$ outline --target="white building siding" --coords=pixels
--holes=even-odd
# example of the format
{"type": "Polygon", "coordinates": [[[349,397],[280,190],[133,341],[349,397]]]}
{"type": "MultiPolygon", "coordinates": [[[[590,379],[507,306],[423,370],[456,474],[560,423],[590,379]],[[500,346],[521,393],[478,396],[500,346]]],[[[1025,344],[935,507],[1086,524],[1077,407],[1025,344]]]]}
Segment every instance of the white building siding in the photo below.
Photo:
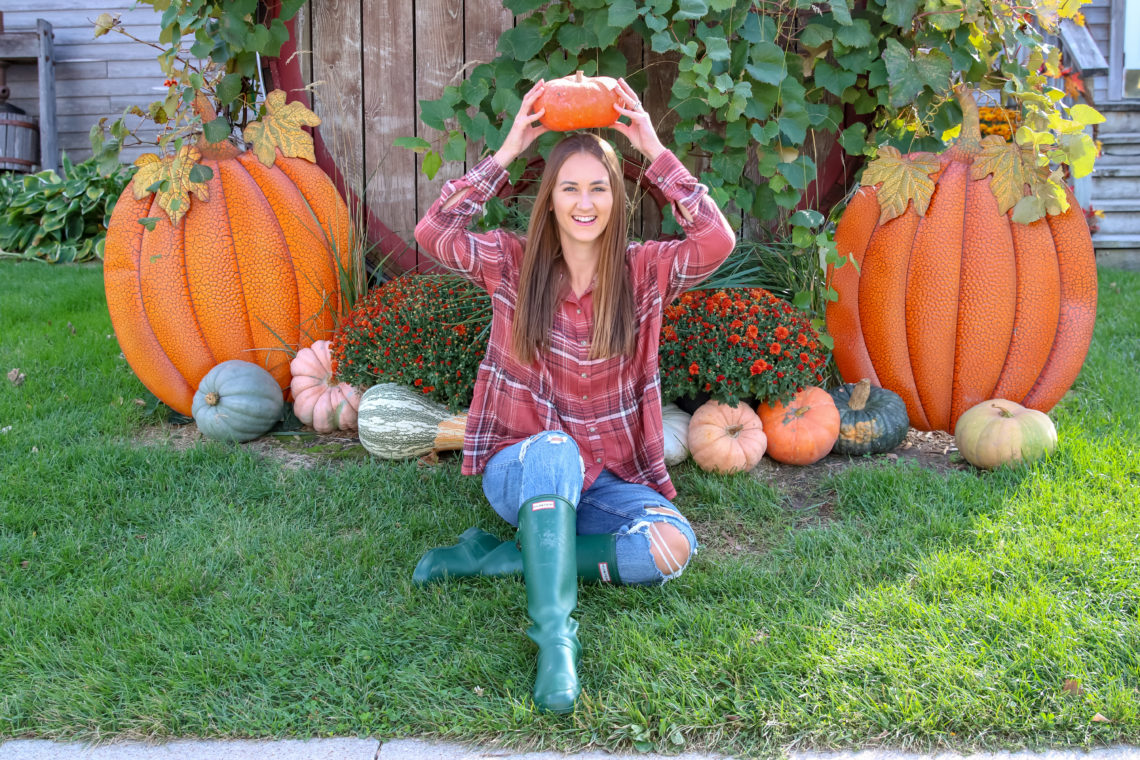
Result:
{"type": "MultiPolygon", "coordinates": [[[[101,119],[115,120],[131,105],[145,106],[164,95],[163,74],[156,59],[159,49],[132,41],[115,32],[94,39],[94,18],[105,12],[119,15],[130,32],[142,40],[158,42],[160,15],[149,6],[138,6],[131,0],[1,0],[5,31],[35,31],[37,19],[42,18],[52,25],[56,67],[56,93],[60,149],[76,162],[90,156],[89,129],[101,119]]],[[[38,115],[37,69],[34,62],[29,64],[11,64],[6,77],[12,94],[9,101],[32,115],[38,115]]],[[[132,161],[141,153],[154,150],[154,145],[124,148],[124,161],[132,161]]],[[[154,141],[155,129],[140,132],[141,139],[154,141]]],[[[138,117],[128,117],[128,126],[138,125],[138,117]]]]}

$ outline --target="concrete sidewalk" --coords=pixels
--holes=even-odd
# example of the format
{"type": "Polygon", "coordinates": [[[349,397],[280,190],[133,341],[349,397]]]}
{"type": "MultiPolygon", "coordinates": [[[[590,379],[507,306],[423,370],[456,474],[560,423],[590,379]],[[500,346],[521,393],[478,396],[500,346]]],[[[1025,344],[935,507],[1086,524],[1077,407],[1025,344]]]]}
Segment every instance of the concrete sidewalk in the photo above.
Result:
{"type": "MultiPolygon", "coordinates": [[[[161,744],[119,743],[92,747],[84,744],[55,742],[46,740],[13,740],[0,743],[0,760],[487,760],[612,760],[618,758],[645,760],[727,760],[726,756],[695,753],[665,756],[654,754],[616,755],[600,751],[565,754],[554,752],[518,753],[508,750],[415,740],[394,740],[381,743],[376,739],[339,739],[267,741],[175,741],[161,744]]],[[[1140,760],[1140,747],[1116,746],[1088,751],[1066,750],[983,753],[968,755],[946,752],[929,755],[883,750],[866,750],[854,752],[791,752],[788,760],[964,760],[1140,760]]]]}

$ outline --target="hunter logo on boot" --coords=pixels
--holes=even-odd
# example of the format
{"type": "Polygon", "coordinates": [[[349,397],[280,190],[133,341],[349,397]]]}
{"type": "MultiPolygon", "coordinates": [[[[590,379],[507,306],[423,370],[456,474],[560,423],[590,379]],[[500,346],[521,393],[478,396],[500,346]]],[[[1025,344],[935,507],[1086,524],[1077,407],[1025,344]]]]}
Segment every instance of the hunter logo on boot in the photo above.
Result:
{"type": "Polygon", "coordinates": [[[598,565],[599,573],[599,577],[602,582],[609,583],[611,582],[611,578],[607,562],[600,562],[598,565]]]}
{"type": "Polygon", "coordinates": [[[555,502],[552,500],[545,500],[541,501],[537,501],[532,504],[532,512],[537,511],[555,508],[555,502]]]}

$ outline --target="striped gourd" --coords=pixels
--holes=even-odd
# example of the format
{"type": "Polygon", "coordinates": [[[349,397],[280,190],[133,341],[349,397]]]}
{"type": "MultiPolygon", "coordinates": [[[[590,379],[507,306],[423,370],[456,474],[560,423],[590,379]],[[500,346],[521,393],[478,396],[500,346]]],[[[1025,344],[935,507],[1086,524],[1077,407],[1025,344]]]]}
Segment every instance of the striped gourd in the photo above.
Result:
{"type": "Polygon", "coordinates": [[[362,445],[372,454],[383,459],[397,459],[424,455],[432,451],[457,450],[462,449],[467,413],[454,415],[445,407],[404,386],[392,383],[374,385],[366,391],[361,399],[358,412],[358,432],[362,445]]]}

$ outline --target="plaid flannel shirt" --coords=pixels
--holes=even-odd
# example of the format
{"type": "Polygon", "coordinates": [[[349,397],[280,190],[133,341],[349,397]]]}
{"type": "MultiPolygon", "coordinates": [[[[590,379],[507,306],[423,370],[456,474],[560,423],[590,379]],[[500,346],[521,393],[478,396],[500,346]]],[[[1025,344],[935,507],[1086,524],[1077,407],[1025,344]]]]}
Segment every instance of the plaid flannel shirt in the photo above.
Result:
{"type": "Polygon", "coordinates": [[[635,354],[604,359],[588,359],[592,322],[592,286],[579,298],[564,279],[547,351],[542,352],[531,366],[522,365],[510,352],[510,336],[525,240],[503,229],[480,234],[467,229],[509,175],[489,156],[461,178],[446,182],[439,197],[416,227],[415,239],[433,259],[483,288],[492,298],[493,312],[488,349],[479,369],[465,432],[462,474],[479,474],[496,451],[545,430],[563,430],[577,442],[585,465],[583,491],[590,486],[604,467],[626,481],[648,485],[672,500],[677,494],[664,464],[664,441],[658,365],[658,349],[664,306],[711,275],[728,256],[736,242],[733,230],[703,187],[668,149],[647,168],[647,175],[673,205],[682,204],[693,216],[690,222],[674,206],[674,214],[687,236],[681,241],[630,243],[627,254],[635,300],[637,334],[635,354]],[[472,188],[463,199],[445,211],[445,202],[465,188],[472,188]]]}

